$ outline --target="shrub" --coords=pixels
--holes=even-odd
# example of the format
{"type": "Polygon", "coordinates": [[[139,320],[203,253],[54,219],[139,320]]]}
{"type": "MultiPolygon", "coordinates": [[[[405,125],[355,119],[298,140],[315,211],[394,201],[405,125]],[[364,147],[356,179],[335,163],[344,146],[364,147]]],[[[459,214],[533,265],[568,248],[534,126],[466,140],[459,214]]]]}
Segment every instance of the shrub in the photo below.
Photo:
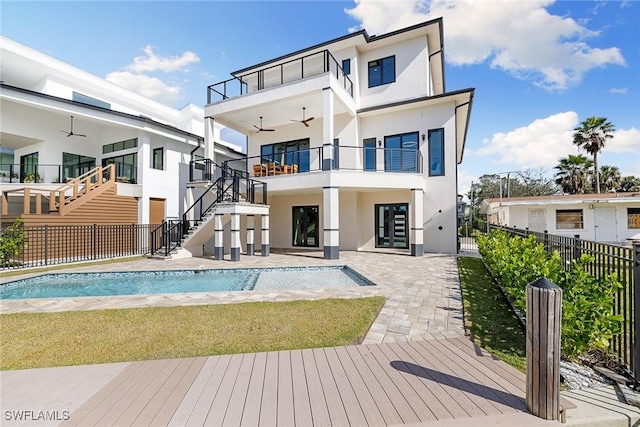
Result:
{"type": "Polygon", "coordinates": [[[479,234],[476,238],[480,254],[515,307],[523,314],[526,309],[526,285],[544,276],[563,289],[562,351],[566,357],[573,358],[593,348],[605,350],[609,348],[611,338],[620,332],[622,317],[613,315],[614,297],[621,285],[615,276],[608,276],[600,281],[586,272],[586,265],[594,261],[592,257],[584,255],[579,259],[572,262],[569,270],[565,272],[559,253],[555,250],[550,256],[541,244],[537,243],[535,236],[522,237],[510,235],[500,230],[494,230],[485,235],[479,234]]]}
{"type": "Polygon", "coordinates": [[[19,218],[9,226],[3,228],[0,234],[0,265],[4,266],[9,264],[10,259],[22,251],[27,241],[26,235],[24,229],[23,220],[19,218]]]}
{"type": "Polygon", "coordinates": [[[461,225],[458,230],[458,235],[462,237],[467,237],[474,236],[475,232],[471,224],[467,223],[461,225]]]}

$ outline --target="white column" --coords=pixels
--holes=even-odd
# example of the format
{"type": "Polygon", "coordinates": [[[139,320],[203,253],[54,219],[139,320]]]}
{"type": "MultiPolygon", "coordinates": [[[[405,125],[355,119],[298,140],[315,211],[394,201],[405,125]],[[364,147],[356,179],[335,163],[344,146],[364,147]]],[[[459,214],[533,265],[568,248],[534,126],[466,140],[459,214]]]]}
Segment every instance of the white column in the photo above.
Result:
{"type": "Polygon", "coordinates": [[[339,191],[337,187],[323,187],[323,235],[324,259],[339,259],[339,191]]]}
{"type": "Polygon", "coordinates": [[[231,261],[240,261],[240,251],[241,247],[240,230],[240,213],[231,213],[231,222],[230,226],[231,238],[231,261]]]}
{"type": "Polygon", "coordinates": [[[254,255],[255,248],[254,237],[255,216],[252,213],[247,216],[247,241],[246,245],[247,247],[246,252],[248,256],[254,255]]]}
{"type": "Polygon", "coordinates": [[[333,150],[334,128],[334,92],[329,88],[325,88],[323,92],[323,153],[322,170],[331,170],[334,156],[333,150]]]}
{"type": "Polygon", "coordinates": [[[423,216],[424,212],[423,207],[424,193],[422,189],[411,189],[411,203],[409,215],[410,221],[410,240],[411,256],[423,256],[424,252],[423,239],[424,239],[423,222],[423,216]]]}
{"type": "Polygon", "coordinates": [[[217,260],[224,260],[224,231],[222,221],[223,214],[214,214],[214,258],[217,260]]]}
{"type": "Polygon", "coordinates": [[[262,222],[261,227],[261,248],[262,256],[269,256],[269,249],[270,251],[269,242],[269,215],[264,215],[264,213],[261,217],[262,222]]]}
{"type": "Polygon", "coordinates": [[[215,146],[216,136],[219,140],[219,131],[220,130],[216,131],[214,119],[208,116],[205,120],[205,136],[204,157],[211,160],[215,161],[215,146]]]}
{"type": "Polygon", "coordinates": [[[150,196],[148,188],[150,179],[147,176],[150,170],[151,155],[150,144],[150,139],[147,134],[140,132],[138,135],[137,170],[132,178],[136,180],[135,183],[140,184],[141,192],[141,196],[138,202],[138,221],[142,224],[148,224],[150,219],[149,202],[150,196]]]}

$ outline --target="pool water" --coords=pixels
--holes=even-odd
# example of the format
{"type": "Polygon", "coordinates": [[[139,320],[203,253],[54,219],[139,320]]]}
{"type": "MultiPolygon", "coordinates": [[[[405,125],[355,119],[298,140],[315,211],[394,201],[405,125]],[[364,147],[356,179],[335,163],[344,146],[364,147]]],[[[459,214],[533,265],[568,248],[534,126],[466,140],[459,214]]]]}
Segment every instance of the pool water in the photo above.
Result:
{"type": "Polygon", "coordinates": [[[49,274],[6,283],[0,286],[0,299],[20,299],[76,297],[202,292],[241,291],[275,289],[302,289],[365,286],[374,284],[347,266],[334,267],[310,267],[286,268],[196,270],[88,273],[49,274]]]}

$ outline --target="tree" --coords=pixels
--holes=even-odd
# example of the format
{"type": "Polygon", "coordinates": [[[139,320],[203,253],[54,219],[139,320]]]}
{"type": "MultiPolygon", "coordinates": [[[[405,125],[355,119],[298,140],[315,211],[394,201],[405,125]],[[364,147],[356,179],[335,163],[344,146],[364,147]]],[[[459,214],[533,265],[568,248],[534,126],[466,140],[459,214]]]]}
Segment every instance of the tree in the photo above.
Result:
{"type": "Polygon", "coordinates": [[[617,192],[640,192],[640,178],[636,178],[634,175],[628,175],[630,176],[625,176],[621,178],[618,186],[616,189],[617,192]]]}
{"type": "Polygon", "coordinates": [[[618,167],[605,165],[600,168],[600,187],[603,192],[608,192],[616,190],[620,184],[621,176],[620,171],[618,167]]]}
{"type": "Polygon", "coordinates": [[[511,188],[510,195],[514,197],[531,196],[544,196],[556,194],[558,193],[558,188],[553,180],[548,179],[548,171],[541,168],[535,169],[526,169],[517,173],[518,180],[515,183],[511,188]]]}
{"type": "Polygon", "coordinates": [[[600,193],[600,183],[597,159],[597,155],[604,147],[607,139],[613,138],[614,127],[606,118],[593,116],[582,122],[580,126],[574,129],[573,144],[584,150],[593,157],[593,164],[596,188],[596,193],[600,193]]]}
{"type": "Polygon", "coordinates": [[[590,171],[588,170],[594,165],[585,155],[569,155],[568,157],[559,159],[559,164],[553,169],[557,170],[555,182],[559,185],[564,193],[573,194],[584,194],[588,187],[590,171]]]}

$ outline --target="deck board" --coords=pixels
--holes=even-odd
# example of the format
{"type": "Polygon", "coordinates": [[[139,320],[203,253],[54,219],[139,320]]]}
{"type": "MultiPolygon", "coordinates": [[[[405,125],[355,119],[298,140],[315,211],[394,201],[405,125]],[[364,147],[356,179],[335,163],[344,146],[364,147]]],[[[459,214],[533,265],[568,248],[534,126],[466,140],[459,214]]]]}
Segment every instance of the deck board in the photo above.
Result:
{"type": "MultiPolygon", "coordinates": [[[[506,416],[526,412],[523,398],[525,378],[523,374],[476,347],[466,337],[441,335],[429,340],[398,343],[338,347],[139,362],[134,362],[111,371],[108,381],[71,412],[71,418],[62,425],[146,425],[199,426],[216,425],[253,427],[262,426],[380,426],[425,423],[429,425],[442,421],[447,425],[470,423],[470,417],[506,416]]],[[[73,370],[62,369],[57,372],[42,372],[52,394],[56,393],[55,380],[63,384],[73,370]]],[[[68,387],[59,387],[61,397],[69,393],[68,387]]],[[[20,385],[20,381],[12,377],[12,384],[20,385]]]]}
{"type": "Polygon", "coordinates": [[[331,420],[324,395],[321,382],[314,355],[312,349],[306,349],[301,351],[307,382],[310,407],[311,407],[313,426],[331,426],[331,420]]]}
{"type": "Polygon", "coordinates": [[[308,390],[307,381],[305,375],[304,363],[302,357],[302,352],[299,350],[293,350],[291,353],[291,370],[294,401],[294,419],[296,424],[300,425],[309,426],[313,425],[313,421],[308,390]]]}

